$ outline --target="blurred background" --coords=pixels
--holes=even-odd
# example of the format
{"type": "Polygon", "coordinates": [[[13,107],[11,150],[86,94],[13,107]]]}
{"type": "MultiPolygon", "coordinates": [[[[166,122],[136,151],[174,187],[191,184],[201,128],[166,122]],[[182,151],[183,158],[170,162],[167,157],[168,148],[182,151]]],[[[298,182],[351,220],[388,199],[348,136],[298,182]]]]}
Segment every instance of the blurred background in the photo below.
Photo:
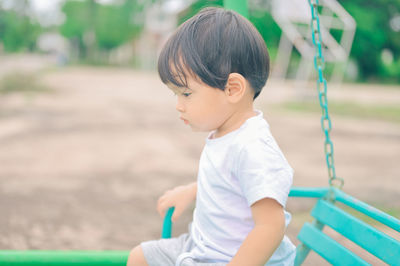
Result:
{"type": "MultiPolygon", "coordinates": [[[[174,95],[160,82],[156,70],[157,56],[164,42],[177,26],[206,6],[223,6],[223,1],[167,0],[52,0],[0,0],[0,213],[0,249],[129,249],[145,240],[159,238],[162,221],[155,209],[157,198],[168,188],[195,181],[198,161],[206,134],[192,132],[177,118],[174,95]]],[[[320,8],[329,104],[333,124],[332,137],[335,148],[336,173],[345,180],[344,191],[400,219],[399,159],[400,155],[400,2],[396,0],[323,0],[320,8]]],[[[328,180],[325,159],[313,60],[314,53],[309,22],[311,14],[306,0],[248,0],[249,17],[267,43],[272,62],[271,77],[256,103],[271,125],[272,132],[295,171],[294,185],[299,186],[327,186],[328,180]]],[[[308,213],[313,203],[302,199],[290,199],[287,207],[294,217],[287,234],[297,244],[296,235],[304,221],[310,220],[308,213]]],[[[191,215],[189,210],[174,227],[175,235],[186,231],[191,215]]],[[[325,264],[310,256],[309,265],[325,264]]]]}

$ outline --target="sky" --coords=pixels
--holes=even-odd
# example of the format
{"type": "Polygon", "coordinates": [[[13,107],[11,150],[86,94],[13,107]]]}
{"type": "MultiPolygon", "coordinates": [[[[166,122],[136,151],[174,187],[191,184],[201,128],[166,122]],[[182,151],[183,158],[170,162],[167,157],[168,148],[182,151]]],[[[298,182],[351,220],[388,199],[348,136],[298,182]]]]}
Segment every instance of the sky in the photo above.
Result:
{"type": "Polygon", "coordinates": [[[50,1],[46,0],[30,0],[30,1],[35,9],[39,11],[47,11],[54,10],[58,6],[61,1],[62,0],[54,0],[50,1]]]}
{"type": "Polygon", "coordinates": [[[64,0],[50,0],[52,1],[44,0],[30,0],[32,6],[35,11],[35,12],[40,23],[45,26],[46,25],[58,24],[62,23],[64,17],[60,10],[60,7],[63,1],[64,0]]]}

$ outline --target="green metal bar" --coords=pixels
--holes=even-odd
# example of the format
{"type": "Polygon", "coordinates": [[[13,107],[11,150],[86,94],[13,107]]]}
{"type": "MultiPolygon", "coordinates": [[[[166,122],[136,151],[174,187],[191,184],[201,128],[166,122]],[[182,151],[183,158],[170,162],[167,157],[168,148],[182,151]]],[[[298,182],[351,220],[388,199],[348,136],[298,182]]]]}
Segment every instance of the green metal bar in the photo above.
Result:
{"type": "Polygon", "coordinates": [[[224,0],[224,8],[226,9],[233,10],[240,14],[246,18],[249,18],[249,16],[247,0],[224,0]]]}
{"type": "Polygon", "coordinates": [[[51,265],[58,266],[95,266],[125,266],[129,255],[129,251],[65,251],[47,250],[49,251],[41,250],[0,250],[0,266],[15,266],[19,265],[30,266],[47,266],[51,265]]]}
{"type": "Polygon", "coordinates": [[[332,188],[335,194],[336,200],[343,203],[348,206],[366,215],[399,232],[400,232],[400,220],[381,211],[359,200],[346,194],[340,190],[335,188],[332,188]]]}
{"type": "Polygon", "coordinates": [[[398,256],[400,253],[400,242],[389,236],[381,232],[364,222],[352,216],[341,209],[335,206],[331,203],[324,200],[319,200],[313,209],[311,215],[320,222],[330,227],[372,254],[379,258],[390,265],[395,265],[399,260],[398,256]]]}

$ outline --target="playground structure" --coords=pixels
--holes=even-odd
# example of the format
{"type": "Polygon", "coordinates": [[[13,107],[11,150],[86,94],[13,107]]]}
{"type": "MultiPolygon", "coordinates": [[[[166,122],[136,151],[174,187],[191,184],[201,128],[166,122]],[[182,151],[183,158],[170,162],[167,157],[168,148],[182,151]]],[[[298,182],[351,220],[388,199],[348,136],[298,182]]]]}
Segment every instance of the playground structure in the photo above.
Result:
{"type": "MultiPolygon", "coordinates": [[[[270,11],[275,21],[283,31],[280,39],[277,57],[273,69],[272,76],[278,78],[284,79],[287,75],[289,65],[294,47],[301,56],[297,69],[296,76],[296,80],[309,80],[312,73],[312,61],[314,53],[314,49],[311,35],[309,30],[311,13],[307,2],[303,0],[297,0],[283,1],[275,0],[271,2],[270,11]]],[[[356,24],[351,15],[335,0],[320,1],[319,6],[321,10],[319,17],[321,21],[320,25],[320,29],[324,43],[322,47],[324,56],[326,61],[333,64],[333,71],[330,80],[332,81],[341,82],[342,80],[354,37],[356,24]],[[338,35],[337,40],[333,35],[332,30],[338,35]]]]}
{"type": "MultiPolygon", "coordinates": [[[[400,254],[400,243],[350,215],[344,213],[340,209],[333,205],[335,201],[343,203],[400,232],[400,224],[398,220],[375,209],[345,194],[334,186],[341,186],[340,179],[335,177],[333,165],[333,147],[327,144],[327,150],[332,152],[332,156],[327,156],[328,167],[330,174],[331,188],[296,188],[292,189],[290,196],[299,197],[320,198],[312,213],[316,220],[312,224],[306,224],[300,233],[299,238],[303,243],[298,249],[297,264],[300,264],[310,249],[314,250],[333,264],[348,264],[365,265],[366,263],[336,242],[324,234],[321,230],[324,224],[328,225],[383,260],[392,265],[398,264],[396,254],[400,254]]],[[[129,251],[11,251],[2,251],[0,255],[1,265],[120,265],[124,265],[129,251]]],[[[320,98],[325,111],[322,124],[325,134],[329,133],[331,125],[327,112],[326,95],[326,82],[321,75],[319,81],[320,98]]],[[[322,75],[322,67],[317,63],[322,63],[323,59],[317,56],[315,61],[318,73],[322,75]]],[[[169,214],[166,218],[164,236],[168,236],[170,225],[169,214]]],[[[236,9],[227,2],[226,7],[236,9]]]]}

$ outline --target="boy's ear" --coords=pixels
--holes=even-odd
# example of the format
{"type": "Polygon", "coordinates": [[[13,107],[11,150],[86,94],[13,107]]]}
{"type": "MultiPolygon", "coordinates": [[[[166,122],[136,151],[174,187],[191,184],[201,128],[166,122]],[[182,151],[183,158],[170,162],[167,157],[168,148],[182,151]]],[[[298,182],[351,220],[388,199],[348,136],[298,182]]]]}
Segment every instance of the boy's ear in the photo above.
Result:
{"type": "Polygon", "coordinates": [[[230,73],[228,77],[227,84],[224,91],[225,91],[226,96],[228,97],[228,101],[233,102],[231,103],[236,103],[242,99],[246,92],[249,88],[248,88],[246,80],[241,74],[237,73],[230,73]]]}

